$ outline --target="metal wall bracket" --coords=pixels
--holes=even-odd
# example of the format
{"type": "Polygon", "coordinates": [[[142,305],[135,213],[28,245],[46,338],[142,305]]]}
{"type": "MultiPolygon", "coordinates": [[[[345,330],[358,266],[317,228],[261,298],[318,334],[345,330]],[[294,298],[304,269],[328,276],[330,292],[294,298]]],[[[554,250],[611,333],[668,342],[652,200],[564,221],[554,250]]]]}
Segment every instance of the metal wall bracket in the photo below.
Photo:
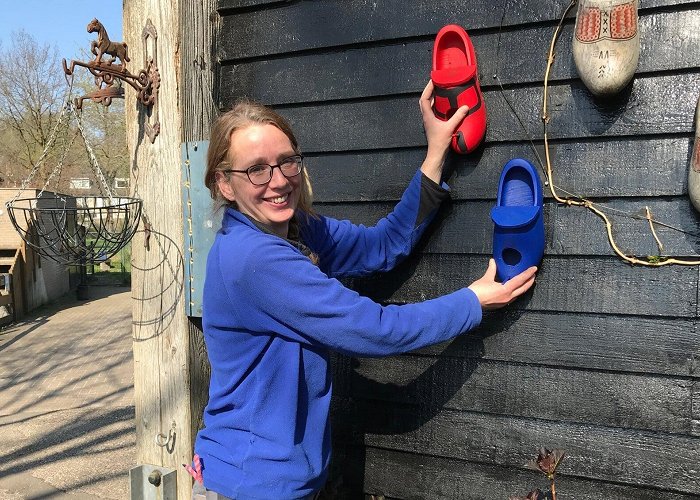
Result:
{"type": "Polygon", "coordinates": [[[103,25],[97,19],[93,19],[87,26],[88,33],[98,32],[97,40],[92,41],[91,51],[96,57],[88,62],[72,60],[69,66],[64,58],[62,62],[64,73],[68,76],[73,75],[76,66],[85,67],[94,77],[97,90],[75,99],[76,108],[81,109],[84,100],[88,99],[94,102],[109,106],[114,98],[124,98],[124,90],[120,82],[126,83],[137,91],[137,98],[140,103],[147,107],[149,120],[146,124],[145,130],[152,144],[160,131],[160,126],[156,104],[160,83],[160,77],[157,62],[157,31],[149,18],[142,33],[144,60],[144,67],[136,73],[131,73],[126,66],[129,61],[127,44],[123,42],[111,42],[103,25]],[[103,56],[112,56],[104,61],[103,56]]]}
{"type": "Polygon", "coordinates": [[[139,93],[139,98],[148,108],[148,120],[145,125],[145,132],[153,144],[160,131],[160,125],[156,103],[158,92],[160,85],[160,77],[157,64],[158,60],[157,47],[157,32],[150,18],[148,18],[142,33],[143,49],[145,70],[141,70],[145,76],[144,81],[146,84],[142,92],[139,93]]]}
{"type": "Polygon", "coordinates": [[[145,464],[133,468],[129,471],[130,489],[130,500],[177,500],[177,475],[176,470],[158,466],[145,464]]]}

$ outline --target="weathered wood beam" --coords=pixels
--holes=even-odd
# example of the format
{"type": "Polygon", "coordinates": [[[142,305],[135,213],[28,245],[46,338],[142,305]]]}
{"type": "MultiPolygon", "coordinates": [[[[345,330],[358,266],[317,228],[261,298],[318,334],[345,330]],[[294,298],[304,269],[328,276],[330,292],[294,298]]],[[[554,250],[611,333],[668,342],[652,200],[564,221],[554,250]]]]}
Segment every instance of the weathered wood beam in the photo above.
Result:
{"type": "MultiPolygon", "coordinates": [[[[685,195],[687,191],[687,167],[692,149],[692,137],[639,138],[626,136],[607,140],[565,140],[550,145],[557,185],[571,191],[591,198],[612,197],[617,198],[685,195]]],[[[424,159],[425,149],[419,145],[407,148],[333,153],[305,153],[305,164],[313,181],[315,202],[367,202],[398,201],[409,179],[424,159]]],[[[528,142],[511,143],[489,143],[478,155],[452,156],[448,157],[446,180],[450,184],[452,200],[473,200],[494,199],[502,167],[512,158],[526,158],[539,168],[537,157],[528,142]]],[[[538,154],[543,157],[540,143],[536,143],[538,154]]],[[[545,188],[544,197],[551,197],[549,190],[545,188]]]]}
{"type": "MultiPolygon", "coordinates": [[[[590,313],[687,318],[695,318],[698,313],[697,289],[698,285],[698,269],[694,267],[680,267],[668,266],[656,269],[633,267],[620,261],[615,257],[546,256],[538,272],[536,283],[532,290],[510,306],[515,311],[565,311],[571,313],[590,313]],[[664,293],[672,282],[674,294],[664,293]]],[[[467,286],[482,275],[486,269],[489,255],[442,254],[427,254],[411,257],[391,272],[369,278],[355,279],[352,284],[357,291],[378,301],[415,302],[439,296],[467,286]]]]}
{"type": "MultiPolygon", "coordinates": [[[[700,254],[700,216],[692,207],[686,196],[658,197],[600,200],[613,221],[617,243],[626,251],[640,255],[660,255],[659,248],[651,233],[648,220],[643,219],[646,206],[656,219],[688,233],[683,233],[661,225],[655,225],[655,231],[664,245],[663,254],[692,256],[700,254]],[[634,219],[622,215],[615,210],[641,217],[642,219],[634,219]]],[[[420,252],[429,253],[488,254],[492,253],[493,224],[489,213],[495,204],[495,199],[474,201],[458,199],[443,209],[431,227],[420,252]]],[[[546,255],[608,256],[612,254],[602,223],[596,215],[581,208],[546,202],[544,210],[545,217],[546,255]]],[[[316,211],[321,214],[350,220],[357,224],[372,225],[392,210],[393,202],[379,203],[347,203],[317,204],[316,211]]],[[[491,195],[495,198],[497,184],[493,184],[491,195]]]]}
{"type": "MultiPolygon", "coordinates": [[[[433,39],[420,38],[399,43],[386,43],[342,50],[337,49],[281,55],[270,59],[255,59],[222,61],[222,101],[229,101],[237,96],[250,95],[261,101],[286,104],[343,99],[362,99],[402,93],[420,93],[430,73],[433,39]],[[290,81],[304,82],[304,85],[289,86],[290,81]]],[[[547,59],[547,49],[554,30],[553,26],[536,25],[531,27],[521,27],[500,33],[491,31],[471,36],[477,55],[481,86],[487,90],[493,89],[499,82],[504,85],[539,84],[543,81],[547,59]],[[532,47],[525,57],[522,53],[522,47],[532,47]],[[493,78],[498,73],[499,81],[493,78]]],[[[696,28],[700,23],[700,12],[696,9],[687,11],[655,12],[640,16],[639,28],[644,37],[637,74],[642,75],[663,71],[675,71],[693,69],[700,67],[700,34],[696,28]]],[[[550,83],[579,79],[572,55],[573,23],[563,29],[557,49],[557,57],[549,79],[550,83]]]]}
{"type": "Polygon", "coordinates": [[[614,483],[627,486],[662,488],[677,494],[696,495],[700,482],[696,467],[700,454],[696,438],[683,435],[536,419],[442,409],[437,414],[433,411],[409,405],[395,405],[363,400],[352,402],[344,411],[352,416],[344,421],[336,420],[335,436],[351,444],[461,460],[487,465],[525,469],[524,464],[533,457],[533,452],[541,446],[565,450],[567,454],[566,462],[560,473],[561,478],[575,477],[614,483]]]}
{"type": "MultiPolygon", "coordinates": [[[[691,413],[693,379],[605,371],[577,370],[542,365],[507,363],[472,358],[468,360],[450,357],[448,348],[442,357],[398,356],[380,360],[372,359],[356,359],[351,379],[354,397],[385,403],[393,403],[398,406],[409,404],[428,408],[480,412],[516,417],[555,420],[561,423],[584,424],[697,436],[693,423],[695,415],[691,413]]],[[[561,335],[579,335],[574,329],[561,335]]],[[[614,336],[617,332],[607,332],[614,336]]]]}
{"type": "Polygon", "coordinates": [[[136,419],[136,463],[164,466],[176,470],[178,475],[178,498],[190,498],[191,480],[181,464],[191,461],[192,451],[189,363],[189,341],[183,300],[184,292],[183,226],[181,216],[182,210],[180,176],[180,145],[182,141],[182,112],[178,103],[184,85],[181,78],[179,53],[181,49],[180,2],[176,0],[124,0],[124,41],[129,45],[130,67],[135,69],[144,66],[145,57],[154,57],[157,50],[157,64],[161,78],[157,106],[161,132],[152,144],[144,132],[149,112],[137,102],[133,92],[126,91],[127,142],[130,150],[133,195],[143,199],[144,222],[132,241],[132,269],[134,376],[136,419]],[[149,18],[158,34],[145,48],[141,34],[149,18]],[[157,440],[168,443],[159,447],[157,440]]]}
{"type": "MultiPolygon", "coordinates": [[[[347,450],[349,469],[344,474],[349,477],[355,476],[365,480],[365,491],[369,493],[382,494],[390,498],[429,498],[433,500],[451,500],[457,498],[467,500],[482,500],[487,498],[504,499],[514,495],[524,495],[535,488],[545,489],[548,485],[546,478],[540,473],[519,467],[485,464],[463,460],[449,459],[369,447],[363,452],[355,449],[347,450]]],[[[667,500],[692,500],[698,497],[694,494],[675,493],[668,490],[648,489],[609,482],[562,475],[557,481],[557,490],[561,496],[578,500],[597,500],[601,498],[613,498],[617,500],[657,500],[661,497],[667,500]]],[[[535,458],[537,451],[537,446],[531,450],[529,459],[535,458]]],[[[560,469],[566,471],[568,466],[566,457],[560,469]]]]}

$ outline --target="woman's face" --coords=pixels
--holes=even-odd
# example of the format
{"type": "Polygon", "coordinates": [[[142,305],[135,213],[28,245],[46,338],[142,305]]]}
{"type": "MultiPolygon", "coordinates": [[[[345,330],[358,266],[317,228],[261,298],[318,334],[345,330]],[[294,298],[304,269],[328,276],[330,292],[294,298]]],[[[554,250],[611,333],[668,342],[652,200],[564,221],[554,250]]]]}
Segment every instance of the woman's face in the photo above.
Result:
{"type": "MultiPolygon", "coordinates": [[[[295,212],[300,197],[302,174],[287,179],[278,168],[274,168],[269,183],[262,185],[255,185],[251,183],[246,173],[234,172],[227,176],[221,172],[216,173],[218,188],[227,200],[236,202],[241,212],[270,227],[273,232],[287,238],[289,222],[295,212]]],[[[261,164],[278,165],[285,159],[297,154],[288,138],[280,129],[270,124],[253,124],[237,130],[230,137],[229,157],[234,159],[231,168],[235,170],[245,170],[252,166],[261,164]]]]}

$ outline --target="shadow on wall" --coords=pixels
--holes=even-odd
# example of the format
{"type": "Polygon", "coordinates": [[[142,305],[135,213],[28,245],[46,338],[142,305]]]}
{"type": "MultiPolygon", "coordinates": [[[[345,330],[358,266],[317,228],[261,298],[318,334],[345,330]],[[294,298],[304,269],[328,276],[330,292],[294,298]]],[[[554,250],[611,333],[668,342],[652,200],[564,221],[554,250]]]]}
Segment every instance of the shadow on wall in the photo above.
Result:
{"type": "MultiPolygon", "coordinates": [[[[333,462],[327,489],[331,498],[359,498],[364,495],[365,471],[374,464],[367,463],[365,447],[372,446],[373,436],[386,436],[415,433],[418,441],[431,437],[421,435],[420,429],[442,411],[449,402],[459,394],[477,369],[485,353],[484,339],[507,328],[517,320],[531,299],[533,291],[529,292],[519,299],[518,310],[498,311],[485,314],[480,327],[445,344],[406,355],[380,359],[351,358],[339,355],[334,355],[334,397],[332,413],[334,450],[336,457],[333,462]]],[[[366,279],[356,280],[350,283],[358,292],[380,302],[389,302],[412,292],[401,292],[402,287],[416,274],[421,252],[430,239],[430,234],[439,229],[440,222],[451,208],[445,206],[422,239],[413,255],[391,272],[366,279]]],[[[442,293],[468,285],[466,272],[455,278],[456,282],[437,284],[427,287],[434,293],[438,289],[442,293]]],[[[485,269],[478,269],[473,279],[478,278],[485,269]]],[[[437,275],[444,278],[446,269],[437,275]]],[[[385,444],[387,439],[379,439],[385,444]]],[[[423,277],[428,280],[434,277],[423,277]]]]}

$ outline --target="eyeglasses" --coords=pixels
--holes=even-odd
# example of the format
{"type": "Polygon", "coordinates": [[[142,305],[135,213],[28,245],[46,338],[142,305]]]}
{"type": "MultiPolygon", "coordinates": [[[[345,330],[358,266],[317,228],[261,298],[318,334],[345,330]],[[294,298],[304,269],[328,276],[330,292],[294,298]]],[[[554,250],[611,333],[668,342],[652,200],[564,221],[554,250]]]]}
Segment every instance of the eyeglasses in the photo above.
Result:
{"type": "Polygon", "coordinates": [[[236,173],[246,173],[251,183],[255,185],[266,185],[272,178],[274,168],[279,168],[282,175],[286,178],[294,177],[300,174],[303,169],[303,155],[293,155],[281,161],[281,163],[275,165],[263,164],[257,164],[243,170],[227,169],[220,171],[225,174],[236,173]]]}

